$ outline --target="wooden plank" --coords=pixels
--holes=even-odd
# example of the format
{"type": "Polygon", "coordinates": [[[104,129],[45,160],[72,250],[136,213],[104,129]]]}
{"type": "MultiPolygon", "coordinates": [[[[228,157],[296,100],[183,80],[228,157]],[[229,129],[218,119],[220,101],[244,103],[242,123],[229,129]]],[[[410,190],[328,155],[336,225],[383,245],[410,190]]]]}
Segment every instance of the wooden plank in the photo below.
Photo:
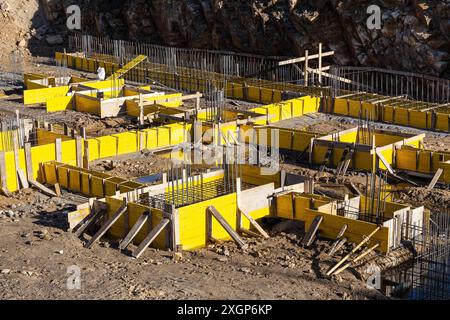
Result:
{"type": "MultiPolygon", "coordinates": [[[[278,64],[278,66],[280,66],[297,63],[306,61],[306,59],[312,60],[313,59],[317,59],[319,58],[319,54],[313,54],[315,55],[310,55],[306,58],[307,57],[301,57],[287,60],[281,61],[278,64]]],[[[334,55],[335,52],[333,51],[327,51],[329,52],[325,52],[321,53],[321,57],[325,57],[329,56],[334,55]]]]}
{"type": "MultiPolygon", "coordinates": [[[[193,99],[200,99],[203,95],[200,93],[196,93],[198,94],[194,94],[176,97],[166,98],[158,98],[158,96],[156,96],[150,100],[145,101],[143,102],[143,106],[153,105],[155,104],[167,102],[183,101],[193,99]]],[[[145,97],[145,96],[146,95],[142,96],[145,97]]]]}
{"type": "Polygon", "coordinates": [[[17,173],[21,187],[25,189],[29,188],[29,184],[26,176],[22,169],[19,168],[17,171],[17,173]]]}
{"type": "MultiPolygon", "coordinates": [[[[17,189],[20,189],[19,178],[20,180],[17,170],[20,169],[19,152],[19,146],[18,133],[19,132],[15,131],[13,133],[13,146],[14,158],[14,162],[16,170],[16,177],[17,189]]],[[[19,123],[19,120],[17,120],[17,123],[19,123]]],[[[18,110],[16,110],[17,112],[18,114],[18,110]]]]}
{"type": "Polygon", "coordinates": [[[119,246],[119,250],[124,250],[132,241],[145,224],[150,217],[150,212],[144,212],[138,219],[124,239],[120,242],[119,246]]]}
{"type": "Polygon", "coordinates": [[[7,177],[6,166],[5,157],[5,153],[6,152],[2,151],[0,153],[0,187],[3,188],[7,189],[7,177]]]}
{"type": "Polygon", "coordinates": [[[343,238],[343,239],[336,240],[329,252],[328,254],[331,256],[332,255],[336,252],[343,247],[343,246],[347,241],[348,240],[347,238],[343,238]]]}
{"type": "Polygon", "coordinates": [[[31,144],[29,143],[25,143],[24,147],[25,159],[26,165],[26,169],[27,179],[29,180],[33,180],[34,178],[33,173],[33,169],[31,153],[31,144]]]}
{"type": "Polygon", "coordinates": [[[348,254],[343,258],[333,267],[326,273],[326,275],[330,275],[341,265],[347,260],[348,260],[353,253],[354,253],[372,238],[373,235],[378,232],[381,228],[381,226],[377,226],[374,230],[355,247],[353,248],[349,254],[348,254]]]}
{"type": "Polygon", "coordinates": [[[214,206],[210,206],[207,208],[207,212],[212,215],[227,232],[238,245],[243,249],[247,247],[247,245],[243,240],[238,234],[224,218],[216,209],[214,206]]]}
{"type": "Polygon", "coordinates": [[[104,224],[98,231],[89,241],[85,246],[87,248],[91,248],[94,243],[101,238],[122,215],[128,210],[127,205],[125,202],[111,217],[111,218],[107,220],[104,224]]]}
{"type": "Polygon", "coordinates": [[[61,196],[62,192],[61,191],[60,185],[59,183],[55,183],[54,188],[55,188],[55,192],[57,196],[61,196]]]}
{"type": "Polygon", "coordinates": [[[62,161],[62,140],[63,139],[59,138],[55,140],[55,145],[56,161],[61,163],[62,161]]]}
{"type": "Polygon", "coordinates": [[[81,168],[83,165],[83,161],[82,154],[83,150],[82,143],[82,138],[78,136],[76,138],[76,162],[77,166],[81,168]]]}
{"type": "Polygon", "coordinates": [[[341,239],[345,233],[348,227],[346,223],[345,225],[343,225],[338,235],[329,252],[329,255],[335,254],[333,253],[338,249],[337,247],[338,245],[341,241],[341,239]]]}
{"type": "Polygon", "coordinates": [[[428,190],[432,190],[435,186],[440,178],[444,171],[442,168],[438,168],[438,169],[435,174],[432,180],[428,186],[427,188],[428,190]]]}
{"type": "Polygon", "coordinates": [[[142,254],[158,236],[170,222],[170,220],[166,218],[163,218],[161,222],[154,228],[140,244],[138,248],[132,253],[132,255],[135,259],[139,258],[142,254]]]}
{"type": "Polygon", "coordinates": [[[301,245],[310,246],[314,240],[319,227],[323,220],[323,216],[318,215],[314,217],[314,218],[309,229],[302,240],[301,245]]]}
{"type": "Polygon", "coordinates": [[[45,194],[52,197],[56,197],[57,195],[55,192],[38,182],[32,179],[29,179],[28,181],[30,185],[38,189],[45,194]]]}
{"type": "Polygon", "coordinates": [[[257,223],[257,221],[253,219],[253,217],[244,210],[242,210],[239,208],[237,209],[248,219],[250,223],[265,239],[269,239],[270,238],[266,231],[257,223]]]}
{"type": "Polygon", "coordinates": [[[317,174],[318,178],[322,174],[325,169],[325,168],[329,163],[332,157],[334,146],[334,144],[330,144],[332,145],[329,145],[327,151],[325,155],[325,158],[320,167],[317,174]]]}
{"type": "Polygon", "coordinates": [[[353,192],[353,193],[358,195],[362,195],[361,191],[351,182],[345,185],[353,192]]]}
{"type": "Polygon", "coordinates": [[[376,244],[370,248],[366,250],[355,258],[350,262],[349,262],[345,265],[334,272],[335,276],[336,275],[340,273],[350,266],[352,264],[357,262],[366,256],[380,245],[378,244],[376,244]]]}
{"type": "Polygon", "coordinates": [[[87,140],[84,140],[84,146],[83,163],[83,168],[89,170],[89,159],[90,155],[89,144],[87,140]]]}
{"type": "Polygon", "coordinates": [[[87,230],[106,214],[106,210],[104,209],[100,209],[102,210],[94,210],[94,212],[85,219],[78,228],[77,227],[74,233],[77,237],[81,237],[84,233],[87,230]]]}
{"type": "Polygon", "coordinates": [[[386,167],[389,172],[389,173],[394,174],[394,171],[391,166],[378,149],[376,149],[376,154],[380,160],[386,167]]]}

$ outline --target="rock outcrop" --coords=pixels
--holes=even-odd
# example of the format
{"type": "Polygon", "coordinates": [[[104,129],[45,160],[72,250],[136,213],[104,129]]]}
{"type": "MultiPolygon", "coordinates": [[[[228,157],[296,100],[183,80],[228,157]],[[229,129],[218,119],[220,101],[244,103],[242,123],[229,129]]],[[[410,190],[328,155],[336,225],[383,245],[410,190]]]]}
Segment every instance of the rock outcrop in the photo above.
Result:
{"type": "Polygon", "coordinates": [[[136,40],[174,46],[228,50],[279,56],[302,55],[306,49],[316,50],[320,41],[325,47],[336,51],[335,63],[345,65],[374,66],[420,72],[440,76],[450,76],[449,60],[450,44],[450,1],[390,0],[373,0],[369,1],[353,0],[342,1],[332,0],[176,0],[84,0],[80,1],[40,0],[47,18],[52,23],[65,24],[65,7],[72,4],[79,4],[82,10],[83,32],[116,38],[136,40]],[[381,29],[369,30],[366,23],[369,16],[367,7],[374,4],[381,8],[381,29]]]}

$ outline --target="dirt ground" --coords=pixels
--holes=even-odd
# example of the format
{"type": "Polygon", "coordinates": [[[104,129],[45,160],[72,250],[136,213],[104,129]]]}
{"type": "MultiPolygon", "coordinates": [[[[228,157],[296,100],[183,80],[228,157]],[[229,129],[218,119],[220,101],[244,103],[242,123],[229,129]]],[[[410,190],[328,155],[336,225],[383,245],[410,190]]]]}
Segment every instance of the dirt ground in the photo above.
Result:
{"type": "MultiPolygon", "coordinates": [[[[232,243],[215,244],[207,248],[190,252],[182,252],[181,258],[168,252],[149,249],[137,260],[130,257],[128,252],[122,253],[117,250],[117,242],[104,240],[91,249],[83,249],[83,242],[67,231],[63,210],[47,207],[40,212],[20,218],[0,215],[0,228],[2,235],[0,246],[0,299],[225,299],[385,299],[378,291],[367,289],[364,283],[349,272],[330,278],[323,274],[345,251],[338,252],[338,256],[332,258],[322,252],[329,247],[329,242],[320,240],[310,249],[304,249],[298,244],[303,226],[278,224],[273,228],[278,228],[269,240],[249,240],[249,248],[244,252],[232,243]],[[69,276],[67,269],[71,266],[77,266],[81,271],[81,290],[68,290],[66,283],[69,276]]],[[[0,207],[11,201],[0,197],[0,207]]],[[[34,199],[34,194],[28,194],[30,202],[34,199]]]]}

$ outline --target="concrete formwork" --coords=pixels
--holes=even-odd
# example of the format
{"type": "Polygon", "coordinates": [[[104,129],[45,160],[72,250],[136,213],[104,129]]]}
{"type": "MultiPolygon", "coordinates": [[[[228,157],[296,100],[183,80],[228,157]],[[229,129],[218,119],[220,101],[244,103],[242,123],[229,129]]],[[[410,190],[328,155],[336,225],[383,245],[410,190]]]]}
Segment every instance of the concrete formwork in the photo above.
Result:
{"type": "MultiPolygon", "coordinates": [[[[286,219],[305,221],[305,230],[308,230],[316,217],[320,216],[324,218],[319,226],[319,235],[331,239],[336,239],[342,228],[346,225],[346,230],[343,236],[347,238],[349,242],[359,243],[368,235],[380,224],[382,225],[381,229],[376,233],[371,240],[371,244],[379,244],[377,250],[381,252],[386,253],[400,246],[405,237],[402,231],[407,230],[410,226],[421,227],[428,223],[429,216],[429,212],[422,207],[414,208],[396,203],[386,202],[380,215],[382,215],[382,219],[374,219],[377,214],[376,208],[368,208],[368,203],[371,203],[371,199],[362,196],[354,198],[356,201],[349,200],[340,201],[329,198],[316,195],[302,194],[296,192],[275,196],[275,209],[272,215],[286,219]],[[346,209],[348,205],[351,201],[352,213],[346,209]],[[339,207],[344,208],[344,211],[338,211],[339,207]]],[[[408,235],[408,237],[413,237],[417,235],[408,235]]]]}

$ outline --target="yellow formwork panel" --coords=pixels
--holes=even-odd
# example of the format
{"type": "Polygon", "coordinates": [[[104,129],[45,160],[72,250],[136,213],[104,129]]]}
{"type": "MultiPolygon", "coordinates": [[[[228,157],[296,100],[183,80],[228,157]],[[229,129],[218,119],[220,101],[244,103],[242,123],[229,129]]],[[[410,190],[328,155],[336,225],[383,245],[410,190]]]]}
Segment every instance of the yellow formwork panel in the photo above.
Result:
{"type": "Polygon", "coordinates": [[[71,110],[73,107],[73,103],[74,99],[73,96],[62,96],[64,97],[59,97],[51,98],[47,99],[46,106],[46,111],[50,113],[51,112],[55,112],[67,110],[71,110]]]}
{"type": "Polygon", "coordinates": [[[359,117],[362,112],[362,102],[360,101],[353,100],[349,100],[348,110],[349,114],[348,115],[352,117],[359,117]]]}
{"type": "Polygon", "coordinates": [[[261,102],[261,98],[260,93],[261,93],[260,88],[251,86],[247,86],[247,93],[248,91],[247,98],[248,100],[256,102],[261,102]]]}
{"type": "Polygon", "coordinates": [[[372,121],[376,121],[377,119],[377,111],[376,113],[377,106],[371,103],[367,102],[362,102],[361,109],[362,116],[364,119],[368,119],[372,121]]]}
{"type": "MultiPolygon", "coordinates": [[[[396,135],[392,135],[384,133],[376,132],[374,133],[375,137],[375,142],[376,146],[384,146],[398,142],[403,140],[403,138],[396,135]]],[[[361,137],[363,133],[361,131],[360,133],[361,137]]]]}
{"type": "Polygon", "coordinates": [[[344,133],[339,135],[339,141],[341,142],[352,143],[356,143],[357,141],[358,135],[358,131],[355,130],[355,131],[344,133]]]}
{"type": "Polygon", "coordinates": [[[106,196],[114,196],[118,190],[118,185],[122,183],[125,183],[127,180],[121,178],[115,177],[110,177],[104,181],[104,192],[106,196]]]}
{"type": "MultiPolygon", "coordinates": [[[[297,219],[305,222],[305,230],[309,229],[315,217],[319,215],[323,217],[322,222],[319,227],[319,233],[324,237],[331,239],[335,239],[344,225],[348,225],[345,234],[349,242],[356,243],[360,243],[364,238],[364,237],[371,233],[376,229],[378,225],[358,220],[354,220],[340,216],[321,212],[309,209],[305,209],[303,213],[299,214],[297,219]]],[[[379,243],[380,245],[377,250],[385,253],[388,252],[388,239],[389,229],[386,227],[382,227],[371,239],[371,244],[379,243]]]]}
{"type": "MultiPolygon", "coordinates": [[[[393,162],[394,152],[393,148],[389,148],[382,151],[381,152],[381,153],[386,160],[391,166],[392,168],[393,162]]],[[[380,161],[379,163],[379,167],[386,170],[388,168],[383,164],[384,163],[380,161]]]]}
{"type": "Polygon", "coordinates": [[[409,124],[409,110],[410,109],[398,107],[400,108],[395,108],[394,114],[395,112],[394,122],[395,124],[400,125],[408,126],[409,124]]]}
{"type": "Polygon", "coordinates": [[[287,195],[283,195],[276,197],[276,213],[277,217],[288,219],[294,219],[293,213],[294,211],[295,196],[292,194],[285,194],[287,195]]]}
{"type": "Polygon", "coordinates": [[[90,191],[90,196],[96,197],[98,198],[102,198],[105,196],[103,183],[103,179],[98,177],[92,176],[91,180],[90,191]]]}
{"type": "MultiPolygon", "coordinates": [[[[234,193],[198,203],[178,209],[179,217],[179,226],[180,242],[184,250],[190,250],[200,248],[206,246],[207,242],[206,229],[206,209],[210,206],[214,206],[217,210],[232,227],[236,230],[236,224],[237,202],[236,204],[237,195],[234,193]]],[[[231,238],[228,234],[217,221],[213,217],[212,230],[212,235],[215,239],[222,240],[228,240],[231,238]]]]}
{"type": "Polygon", "coordinates": [[[263,88],[261,88],[261,102],[264,103],[273,103],[274,101],[274,92],[275,90],[263,88]]]}
{"type": "Polygon", "coordinates": [[[75,192],[81,192],[81,179],[80,172],[77,170],[70,170],[69,173],[69,185],[67,189],[72,191],[75,192]]]}
{"type": "Polygon", "coordinates": [[[117,137],[109,136],[102,136],[104,137],[99,137],[95,139],[100,142],[98,143],[99,148],[98,155],[99,153],[99,158],[105,158],[115,156],[117,155],[117,143],[118,139],[117,137]]]}
{"type": "Polygon", "coordinates": [[[157,128],[158,133],[157,136],[157,142],[158,142],[157,146],[159,147],[170,146],[171,144],[171,128],[166,126],[162,126],[157,128]]]}
{"type": "Polygon", "coordinates": [[[54,184],[55,184],[58,182],[58,178],[57,174],[56,165],[55,163],[45,163],[44,162],[43,167],[45,178],[45,183],[54,184]]]}
{"type": "MultiPolygon", "coordinates": [[[[124,238],[127,233],[127,229],[130,230],[142,213],[151,210],[151,224],[154,228],[162,219],[162,211],[155,209],[151,209],[145,206],[133,203],[127,204],[129,222],[128,220],[125,225],[125,215],[122,215],[113,225],[108,231],[109,235],[115,238],[124,238]],[[126,227],[127,224],[129,228],[126,227]]],[[[122,205],[124,201],[110,197],[106,197],[106,202],[108,209],[107,216],[111,217],[122,205]]],[[[165,242],[165,231],[163,231],[151,245],[151,247],[162,249],[166,249],[165,242]]],[[[148,225],[142,228],[133,241],[135,244],[139,244],[149,233],[148,225]]]]}
{"type": "Polygon", "coordinates": [[[295,132],[295,133],[293,137],[293,143],[292,141],[293,150],[302,152],[304,151],[309,147],[311,143],[311,139],[317,137],[317,135],[315,134],[303,132],[295,132]]]}
{"type": "Polygon", "coordinates": [[[243,165],[241,170],[242,174],[242,180],[243,182],[255,185],[263,185],[271,183],[274,183],[275,188],[279,188],[281,185],[281,176],[280,172],[275,172],[272,174],[267,174],[267,172],[262,173],[263,168],[256,166],[247,165],[243,165]]]}
{"type": "Polygon", "coordinates": [[[143,131],[146,135],[146,148],[149,149],[153,149],[158,147],[158,130],[155,128],[151,128],[143,131]]]}
{"type": "Polygon", "coordinates": [[[69,86],[63,86],[57,87],[38,89],[28,90],[23,91],[24,97],[24,104],[27,105],[38,104],[42,104],[46,103],[48,99],[51,99],[57,97],[62,97],[66,95],[70,90],[69,86]]]}
{"type": "Polygon", "coordinates": [[[409,111],[409,124],[410,126],[422,129],[428,129],[427,112],[423,112],[419,110],[415,110],[413,109],[409,111]]]}
{"type": "MultiPolygon", "coordinates": [[[[77,159],[76,152],[76,140],[66,140],[68,141],[64,141],[61,143],[62,157],[62,162],[71,165],[76,165],[76,157],[77,159]]],[[[53,157],[50,159],[46,161],[51,161],[56,159],[56,157],[53,157]]],[[[50,145],[52,146],[53,150],[55,150],[55,144],[50,145]]],[[[83,149],[81,152],[83,157],[84,152],[83,149]]],[[[83,146],[83,142],[82,140],[82,144],[83,146]]]]}
{"type": "Polygon", "coordinates": [[[396,151],[396,168],[402,170],[408,170],[415,171],[417,167],[417,163],[416,156],[417,155],[416,151],[402,148],[402,149],[396,151]]]}
{"type": "Polygon", "coordinates": [[[288,102],[288,101],[286,102],[282,102],[279,104],[280,110],[280,116],[281,120],[290,119],[293,117],[293,106],[292,102],[288,102]]]}
{"type": "MultiPolygon", "coordinates": [[[[8,190],[12,192],[17,190],[18,188],[16,176],[16,169],[14,159],[14,151],[4,152],[5,158],[6,179],[6,185],[8,189],[8,190]]],[[[18,166],[21,166],[20,162],[18,166]]]]}
{"type": "Polygon", "coordinates": [[[80,172],[81,178],[80,176],[81,184],[81,193],[85,195],[90,196],[91,194],[89,178],[90,178],[90,173],[80,172]]]}
{"type": "Polygon", "coordinates": [[[55,160],[55,145],[53,144],[47,144],[49,145],[36,146],[31,148],[31,153],[33,172],[33,176],[36,180],[38,177],[39,167],[41,163],[47,162],[55,160]]]}
{"type": "Polygon", "coordinates": [[[280,114],[280,107],[278,103],[274,104],[273,104],[266,106],[265,106],[267,110],[267,114],[268,114],[270,118],[270,122],[273,123],[277,122],[281,120],[282,120],[280,114]]]}
{"type": "Polygon", "coordinates": [[[67,189],[69,188],[69,178],[68,180],[69,172],[69,168],[64,166],[60,166],[57,171],[58,181],[60,185],[60,187],[67,189]]]}
{"type": "Polygon", "coordinates": [[[77,111],[82,112],[93,114],[100,116],[101,116],[101,101],[95,98],[96,97],[91,97],[87,95],[83,95],[77,94],[75,96],[75,106],[77,111]]]}
{"type": "Polygon", "coordinates": [[[417,171],[424,173],[435,173],[431,170],[432,166],[432,160],[431,153],[427,151],[420,151],[418,159],[417,171]]]}
{"type": "Polygon", "coordinates": [[[125,83],[125,80],[120,78],[121,79],[115,79],[99,81],[87,82],[83,83],[83,87],[84,86],[94,89],[109,89],[113,88],[116,90],[121,90],[125,83]]]}
{"type": "Polygon", "coordinates": [[[117,139],[117,154],[124,154],[137,152],[139,147],[138,144],[138,136],[136,132],[123,132],[125,133],[121,133],[112,135],[112,137],[118,138],[117,139]]]}
{"type": "Polygon", "coordinates": [[[394,114],[394,107],[390,106],[383,106],[383,121],[389,123],[395,123],[394,114]]]}
{"type": "Polygon", "coordinates": [[[347,99],[337,98],[339,99],[335,99],[334,109],[334,113],[344,115],[348,115],[349,113],[349,104],[347,99]]]}
{"type": "Polygon", "coordinates": [[[227,95],[235,99],[243,99],[244,95],[243,94],[243,86],[242,84],[232,83],[227,83],[227,95]]]}
{"type": "Polygon", "coordinates": [[[450,121],[450,115],[448,114],[440,113],[436,113],[436,130],[444,131],[446,132],[450,131],[449,125],[450,121]]]}
{"type": "Polygon", "coordinates": [[[62,134],[60,134],[48,131],[44,129],[39,128],[36,130],[37,136],[37,144],[40,145],[50,144],[55,142],[55,140],[59,138],[63,141],[68,141],[73,139],[69,137],[62,134]]]}

